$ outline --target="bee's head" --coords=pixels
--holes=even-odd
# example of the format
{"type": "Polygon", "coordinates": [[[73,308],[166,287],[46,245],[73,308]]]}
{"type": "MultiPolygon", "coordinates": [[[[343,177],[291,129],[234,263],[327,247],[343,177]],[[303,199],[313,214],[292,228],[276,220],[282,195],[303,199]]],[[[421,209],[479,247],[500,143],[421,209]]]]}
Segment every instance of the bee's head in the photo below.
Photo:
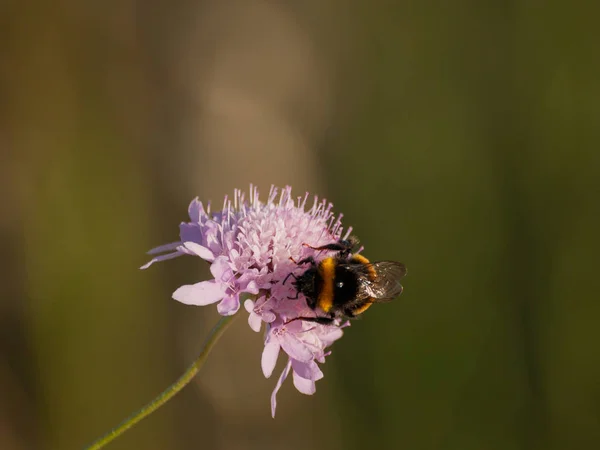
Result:
{"type": "Polygon", "coordinates": [[[358,245],[360,241],[356,236],[350,236],[346,239],[340,239],[336,244],[339,249],[339,257],[346,258],[351,255],[353,251],[358,245]]]}
{"type": "Polygon", "coordinates": [[[350,251],[355,248],[357,247],[360,242],[360,241],[356,236],[352,235],[345,239],[341,239],[338,241],[340,245],[344,247],[348,250],[350,251]]]}

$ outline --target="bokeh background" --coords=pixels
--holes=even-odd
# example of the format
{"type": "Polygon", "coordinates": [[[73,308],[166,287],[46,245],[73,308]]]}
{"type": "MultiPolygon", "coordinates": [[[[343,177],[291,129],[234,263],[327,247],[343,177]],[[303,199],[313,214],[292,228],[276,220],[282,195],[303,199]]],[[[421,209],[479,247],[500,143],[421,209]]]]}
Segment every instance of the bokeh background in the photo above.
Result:
{"type": "Polygon", "coordinates": [[[277,379],[264,380],[260,367],[261,338],[240,318],[219,344],[196,381],[165,407],[110,445],[109,449],[585,449],[600,448],[600,237],[600,77],[598,3],[581,1],[310,1],[214,0],[59,2],[5,0],[0,5],[0,243],[2,250],[0,300],[0,447],[4,449],[81,449],[170,384],[195,356],[217,316],[213,308],[187,307],[169,299],[174,289],[205,274],[199,258],[181,258],[139,272],[150,247],[175,240],[189,201],[196,196],[219,203],[223,196],[254,181],[265,193],[269,186],[291,184],[300,196],[307,190],[332,200],[365,245],[368,258],[403,260],[410,270],[400,300],[373,308],[336,343],[312,398],[297,393],[289,379],[280,393],[277,418],[270,418],[269,395],[277,379]]]}

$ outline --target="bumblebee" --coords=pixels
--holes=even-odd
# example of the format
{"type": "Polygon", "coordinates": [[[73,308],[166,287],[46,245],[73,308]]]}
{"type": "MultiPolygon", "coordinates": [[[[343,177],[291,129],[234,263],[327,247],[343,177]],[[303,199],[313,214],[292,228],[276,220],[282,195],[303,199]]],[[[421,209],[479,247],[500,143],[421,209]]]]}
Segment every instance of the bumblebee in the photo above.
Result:
{"type": "Polygon", "coordinates": [[[315,250],[336,251],[336,255],[323,259],[318,263],[311,257],[298,261],[297,265],[310,264],[309,268],[299,276],[291,275],[294,279],[293,284],[297,292],[296,299],[301,293],[305,296],[308,306],[315,311],[320,310],[326,316],[306,317],[300,317],[291,320],[301,320],[325,324],[331,324],[338,319],[355,318],[364,312],[374,303],[389,301],[400,295],[403,289],[400,280],[407,272],[405,265],[394,261],[385,261],[371,262],[363,256],[352,252],[358,243],[358,239],[351,237],[347,240],[340,240],[333,243],[318,247],[307,246],[315,250]]]}

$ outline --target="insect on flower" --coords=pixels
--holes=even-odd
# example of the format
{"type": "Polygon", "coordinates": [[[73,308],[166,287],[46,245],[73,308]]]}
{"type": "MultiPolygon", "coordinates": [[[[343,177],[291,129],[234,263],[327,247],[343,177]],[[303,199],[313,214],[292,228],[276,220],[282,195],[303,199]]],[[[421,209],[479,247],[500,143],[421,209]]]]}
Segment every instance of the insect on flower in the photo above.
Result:
{"type": "Polygon", "coordinates": [[[314,197],[311,207],[307,205],[309,194],[293,199],[290,186],[280,190],[272,186],[266,202],[260,202],[257,188],[250,186],[249,197],[237,189],[231,201],[226,197],[221,211],[211,212],[210,204],[205,207],[197,198],[192,201],[188,210],[190,221],[179,226],[180,240],[151,250],[150,254],[157,255],[141,268],[146,269],[154,263],[185,255],[197,256],[210,263],[212,279],[178,287],[173,294],[174,299],[189,305],[206,305],[217,303],[217,311],[225,317],[239,312],[241,296],[253,296],[244,302],[249,325],[257,333],[265,323],[265,345],[261,359],[262,371],[267,378],[273,373],[281,348],[287,356],[287,363],[271,396],[271,412],[275,415],[277,392],[291,371],[294,385],[301,392],[308,395],[315,393],[315,382],[323,377],[320,366],[331,352],[327,348],[344,335],[342,328],[350,324],[343,319],[358,316],[374,303],[388,300],[401,293],[400,278],[407,272],[403,264],[389,261],[371,263],[361,255],[352,251],[358,241],[350,237],[351,227],[344,231],[341,225],[342,215],[333,216],[332,204],[314,197]],[[308,263],[308,268],[298,275],[294,273],[308,263]],[[289,276],[295,278],[293,283],[284,283],[289,276]],[[326,252],[335,252],[334,256],[325,256],[326,252]],[[315,316],[315,312],[322,312],[323,316],[315,316]]]}
{"type": "Polygon", "coordinates": [[[354,318],[366,311],[373,303],[390,301],[402,293],[403,288],[399,281],[406,273],[406,268],[404,264],[393,261],[381,261],[372,263],[362,255],[352,254],[352,250],[358,245],[358,239],[352,236],[348,239],[341,239],[337,242],[317,247],[310,247],[315,250],[329,250],[338,252],[335,256],[327,257],[316,263],[314,257],[310,256],[296,263],[299,266],[307,263],[311,266],[299,276],[289,273],[295,280],[293,284],[297,291],[297,296],[301,293],[305,296],[308,306],[314,310],[320,309],[326,316],[300,317],[291,320],[301,320],[325,324],[333,324],[337,319],[354,318]]]}

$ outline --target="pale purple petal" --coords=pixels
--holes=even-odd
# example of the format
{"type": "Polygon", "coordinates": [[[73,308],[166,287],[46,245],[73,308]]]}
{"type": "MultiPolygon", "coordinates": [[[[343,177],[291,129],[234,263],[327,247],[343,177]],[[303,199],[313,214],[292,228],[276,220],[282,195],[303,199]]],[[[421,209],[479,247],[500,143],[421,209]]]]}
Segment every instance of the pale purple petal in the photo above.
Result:
{"type": "Polygon", "coordinates": [[[248,323],[251,329],[256,332],[260,331],[262,324],[264,320],[264,315],[267,314],[270,319],[271,314],[275,320],[275,315],[267,311],[260,312],[266,303],[265,300],[264,302],[265,297],[261,297],[255,302],[249,299],[244,302],[244,306],[246,310],[249,314],[248,319],[248,323]]]}
{"type": "Polygon", "coordinates": [[[259,290],[259,289],[256,282],[251,280],[243,290],[243,292],[250,293],[255,295],[258,294],[259,290]]]}
{"type": "Polygon", "coordinates": [[[293,381],[294,385],[298,391],[302,393],[307,395],[311,395],[315,393],[316,389],[315,382],[311,380],[308,380],[299,376],[296,372],[293,372],[293,381]]]}
{"type": "Polygon", "coordinates": [[[204,209],[202,204],[199,200],[197,196],[196,198],[192,200],[188,208],[188,214],[192,222],[199,223],[201,215],[204,214],[204,209]]]}
{"type": "Polygon", "coordinates": [[[325,352],[320,355],[319,355],[314,359],[318,362],[321,363],[325,363],[325,357],[329,356],[331,353],[331,351],[327,351],[329,352],[325,352]]]}
{"type": "Polygon", "coordinates": [[[263,310],[262,315],[262,321],[266,322],[267,323],[271,323],[276,320],[276,315],[271,311],[267,310],[263,310]]]}
{"type": "Polygon", "coordinates": [[[215,258],[213,253],[207,248],[201,245],[194,242],[189,241],[182,243],[186,248],[199,257],[208,261],[213,261],[215,258]]]}
{"type": "Polygon", "coordinates": [[[189,241],[193,242],[202,243],[202,232],[199,227],[199,225],[194,223],[190,224],[186,223],[181,223],[179,227],[180,229],[180,234],[181,242],[185,242],[189,241]]]}
{"type": "Polygon", "coordinates": [[[202,306],[214,303],[220,300],[224,297],[227,287],[221,283],[213,280],[209,281],[205,281],[190,285],[184,285],[177,289],[173,294],[173,298],[185,304],[202,306]]]}
{"type": "Polygon", "coordinates": [[[240,307],[239,294],[234,294],[236,295],[225,296],[221,302],[217,306],[217,310],[221,315],[225,316],[229,316],[234,315],[238,311],[240,307]]]}
{"type": "Polygon", "coordinates": [[[333,326],[325,325],[327,326],[322,326],[319,334],[320,340],[325,344],[323,345],[328,346],[343,336],[343,331],[341,327],[333,326]]]}
{"type": "Polygon", "coordinates": [[[295,373],[296,373],[301,377],[309,380],[316,381],[320,379],[324,376],[318,365],[315,361],[311,361],[308,363],[304,363],[296,360],[292,360],[292,367],[295,373]]]}
{"type": "Polygon", "coordinates": [[[211,265],[210,269],[211,273],[215,278],[215,279],[223,281],[228,281],[223,279],[225,274],[231,273],[231,269],[227,258],[223,256],[218,256],[211,265]]]}
{"type": "MultiPolygon", "coordinates": [[[[295,337],[301,337],[299,336],[305,337],[305,333],[304,326],[305,322],[299,320],[291,322],[285,325],[286,330],[290,333],[291,333],[297,336],[295,337]]],[[[311,323],[309,324],[310,328],[314,328],[313,324],[311,323]]]]}
{"type": "Polygon", "coordinates": [[[149,255],[175,250],[182,243],[179,241],[175,242],[174,242],[156,247],[148,251],[147,254],[151,254],[149,255]]]}
{"type": "Polygon", "coordinates": [[[276,364],[280,349],[280,345],[277,339],[271,339],[266,342],[262,355],[261,360],[261,365],[263,373],[266,379],[270,377],[276,365],[276,364]]]}
{"type": "Polygon", "coordinates": [[[314,356],[310,349],[294,335],[288,332],[289,333],[283,333],[280,340],[280,344],[284,350],[291,358],[296,359],[302,362],[308,362],[313,360],[314,356]]]}
{"type": "Polygon", "coordinates": [[[291,366],[291,361],[288,361],[285,367],[280,376],[271,396],[271,408],[272,416],[274,419],[277,404],[276,400],[276,396],[283,383],[287,377],[289,373],[291,366]]]}
{"type": "Polygon", "coordinates": [[[252,313],[254,311],[254,307],[255,303],[253,300],[249,299],[246,299],[244,303],[244,307],[248,313],[252,313]]]}
{"type": "MultiPolygon", "coordinates": [[[[252,281],[255,281],[258,276],[259,276],[259,271],[256,269],[254,269],[250,268],[252,269],[247,269],[238,279],[238,283],[241,288],[245,289],[248,284],[252,281]]],[[[233,257],[232,260],[234,260],[233,257]]]]}
{"type": "Polygon", "coordinates": [[[248,316],[248,323],[251,329],[256,332],[260,332],[261,327],[263,321],[259,315],[253,312],[248,316]]]}
{"type": "Polygon", "coordinates": [[[153,263],[172,259],[176,258],[182,255],[182,253],[180,252],[174,252],[172,253],[166,254],[158,256],[153,258],[147,263],[140,267],[142,270],[146,269],[152,265],[153,263]]]}

